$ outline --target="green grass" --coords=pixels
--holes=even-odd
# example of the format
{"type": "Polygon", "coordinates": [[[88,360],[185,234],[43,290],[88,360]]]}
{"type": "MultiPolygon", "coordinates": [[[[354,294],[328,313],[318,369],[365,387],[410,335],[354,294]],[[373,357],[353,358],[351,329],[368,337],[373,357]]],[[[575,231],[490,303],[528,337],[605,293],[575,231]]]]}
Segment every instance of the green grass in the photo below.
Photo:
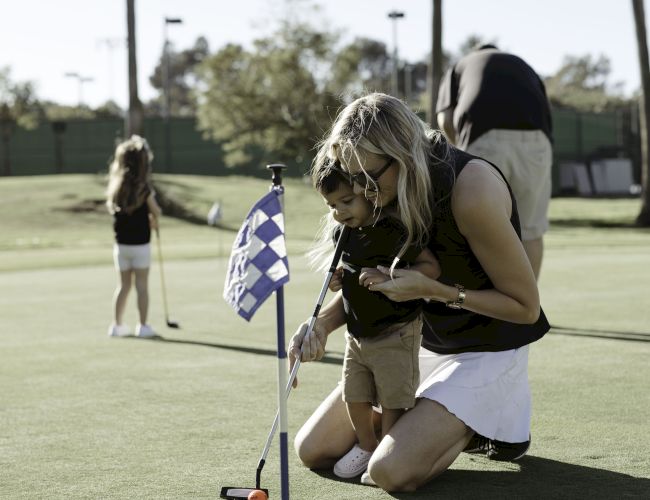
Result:
{"type": "MultiPolygon", "coordinates": [[[[0,210],[4,213],[0,242],[0,498],[157,498],[216,498],[221,485],[254,486],[255,469],[276,409],[275,306],[271,299],[248,324],[227,307],[221,297],[227,255],[235,229],[253,202],[268,189],[268,182],[244,178],[162,176],[161,185],[175,198],[184,200],[198,214],[206,213],[214,200],[223,201],[226,231],[164,218],[162,232],[171,315],[183,330],[165,330],[156,264],[151,277],[151,318],[165,340],[109,339],[105,334],[111,315],[110,299],[115,282],[110,249],[112,238],[109,216],[101,211],[72,212],[102,198],[103,180],[89,175],[0,179],[0,210]]],[[[304,469],[290,453],[291,498],[355,499],[372,498],[647,498],[650,487],[649,435],[650,325],[650,232],[629,227],[639,209],[639,200],[555,199],[551,206],[552,227],[546,239],[546,253],[540,285],[543,305],[555,330],[531,348],[530,377],[534,400],[533,443],[529,456],[517,464],[496,464],[464,453],[450,470],[412,495],[393,495],[304,469]]],[[[301,255],[311,240],[324,205],[299,179],[287,182],[287,229],[292,277],[285,290],[287,334],[312,311],[321,279],[309,271],[301,255]]],[[[300,369],[300,386],[289,399],[289,439],[339,378],[343,339],[337,334],[330,339],[327,362],[306,364],[300,369]]],[[[279,497],[277,440],[272,448],[261,480],[274,499],[279,497]]],[[[129,324],[136,322],[133,297],[128,306],[129,324]]]]}

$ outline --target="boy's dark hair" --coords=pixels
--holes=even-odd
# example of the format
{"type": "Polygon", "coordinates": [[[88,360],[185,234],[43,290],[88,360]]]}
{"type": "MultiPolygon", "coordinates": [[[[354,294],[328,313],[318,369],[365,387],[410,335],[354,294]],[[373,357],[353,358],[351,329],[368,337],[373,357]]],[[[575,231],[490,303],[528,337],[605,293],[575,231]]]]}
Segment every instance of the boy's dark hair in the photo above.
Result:
{"type": "Polygon", "coordinates": [[[327,195],[339,189],[342,184],[348,186],[351,184],[349,179],[343,171],[334,163],[325,168],[320,171],[318,176],[314,182],[314,187],[322,194],[327,195]]]}

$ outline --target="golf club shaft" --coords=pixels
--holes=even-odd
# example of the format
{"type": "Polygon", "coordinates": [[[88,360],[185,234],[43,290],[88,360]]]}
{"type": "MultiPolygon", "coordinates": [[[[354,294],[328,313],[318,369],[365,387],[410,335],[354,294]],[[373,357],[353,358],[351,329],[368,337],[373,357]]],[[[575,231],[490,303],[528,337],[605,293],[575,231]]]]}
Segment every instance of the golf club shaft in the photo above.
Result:
{"type": "Polygon", "coordinates": [[[161,284],[163,299],[163,303],[165,315],[166,322],[169,323],[169,316],[167,303],[166,290],[163,267],[163,262],[162,249],[160,237],[159,228],[155,228],[158,250],[158,254],[160,270],[161,284]]]}
{"type": "MultiPolygon", "coordinates": [[[[323,283],[316,305],[314,312],[308,323],[303,339],[312,332],[314,325],[319,313],[330,282],[342,253],[344,243],[347,239],[350,229],[348,226],[344,226],[339,237],[330,268],[323,283]]],[[[263,467],[274,436],[277,430],[279,419],[279,409],[277,409],[270,433],[267,438],[266,444],[262,452],[258,465],[256,473],[256,488],[260,487],[261,472],[263,467]]],[[[301,362],[300,358],[297,358],[291,371],[285,390],[285,398],[288,399],[294,381],[297,375],[301,362]]]]}

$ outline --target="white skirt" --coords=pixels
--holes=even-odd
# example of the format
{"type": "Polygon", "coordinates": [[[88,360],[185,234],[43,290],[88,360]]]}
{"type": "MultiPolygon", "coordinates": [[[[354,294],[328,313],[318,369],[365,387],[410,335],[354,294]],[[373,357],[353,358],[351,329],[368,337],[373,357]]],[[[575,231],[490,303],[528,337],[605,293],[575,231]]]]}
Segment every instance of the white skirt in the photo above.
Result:
{"type": "Polygon", "coordinates": [[[528,382],[528,345],[517,349],[497,352],[471,352],[447,355],[436,354],[421,347],[419,355],[420,365],[420,385],[416,393],[417,397],[433,400],[441,404],[473,430],[487,438],[514,443],[528,441],[530,431],[531,400],[528,382]]]}

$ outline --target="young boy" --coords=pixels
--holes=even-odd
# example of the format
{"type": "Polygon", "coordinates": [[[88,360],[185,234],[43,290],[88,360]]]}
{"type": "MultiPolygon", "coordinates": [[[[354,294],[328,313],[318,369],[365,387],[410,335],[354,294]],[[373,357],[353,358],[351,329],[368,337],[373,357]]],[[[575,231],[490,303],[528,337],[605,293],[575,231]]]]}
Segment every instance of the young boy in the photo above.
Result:
{"type": "MultiPolygon", "coordinates": [[[[337,240],[344,224],[353,228],[343,248],[341,263],[329,286],[334,291],[342,290],[347,326],[345,356],[343,370],[343,396],[358,443],[334,465],[334,474],[344,478],[356,477],[365,471],[369,460],[378,443],[374,428],[372,403],[381,404],[381,432],[383,437],[406,409],[415,405],[415,391],[419,382],[418,352],[420,347],[422,322],[420,315],[421,301],[394,302],[381,293],[370,291],[359,282],[360,270],[365,267],[373,268],[379,265],[390,266],[404,243],[406,233],[398,219],[380,212],[376,215],[373,205],[362,195],[355,194],[346,173],[332,165],[316,182],[315,186],[329,207],[333,218],[329,228],[324,228],[337,240]]],[[[411,246],[400,259],[399,267],[409,266],[434,279],[440,275],[440,266],[430,250],[411,246]]]]}

